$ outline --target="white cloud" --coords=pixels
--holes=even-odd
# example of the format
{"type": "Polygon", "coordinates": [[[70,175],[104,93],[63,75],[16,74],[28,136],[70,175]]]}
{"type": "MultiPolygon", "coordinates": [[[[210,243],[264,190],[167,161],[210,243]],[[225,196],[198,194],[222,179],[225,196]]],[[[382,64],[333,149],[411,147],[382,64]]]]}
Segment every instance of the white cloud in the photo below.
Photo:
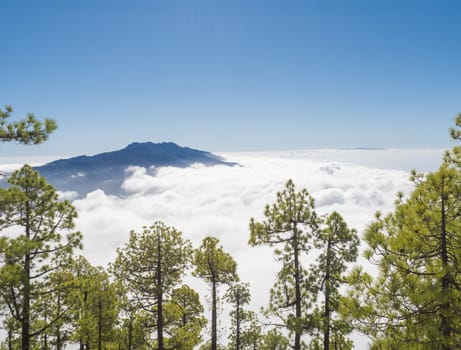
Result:
{"type": "Polygon", "coordinates": [[[57,159],[62,157],[50,156],[46,156],[24,157],[14,157],[2,156],[0,159],[0,172],[11,172],[20,168],[25,164],[28,164],[32,166],[39,166],[57,159]]]}
{"type": "Polygon", "coordinates": [[[71,176],[72,179],[81,177],[85,177],[86,175],[86,174],[82,172],[77,172],[79,173],[73,174],[71,176]]]}
{"type": "Polygon", "coordinates": [[[78,193],[75,191],[57,191],[58,195],[60,200],[67,200],[71,201],[77,198],[78,197],[78,193]]]}

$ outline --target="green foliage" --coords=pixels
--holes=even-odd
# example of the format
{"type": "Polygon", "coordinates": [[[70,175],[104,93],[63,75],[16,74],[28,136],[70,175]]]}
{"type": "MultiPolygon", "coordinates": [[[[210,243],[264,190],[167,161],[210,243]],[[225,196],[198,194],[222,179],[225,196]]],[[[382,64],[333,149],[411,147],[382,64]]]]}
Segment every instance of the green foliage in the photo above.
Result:
{"type": "Polygon", "coordinates": [[[243,308],[249,303],[251,299],[248,283],[235,283],[229,287],[224,296],[225,300],[233,306],[230,315],[232,328],[229,336],[230,344],[230,348],[238,350],[248,347],[255,343],[252,334],[247,334],[249,330],[247,324],[254,319],[254,313],[243,308]]]}
{"type": "Polygon", "coordinates": [[[318,235],[320,220],[314,209],[314,200],[305,189],[296,192],[294,183],[289,179],[284,190],[278,193],[276,203],[271,206],[267,205],[264,213],[267,220],[258,223],[252,218],[250,222],[250,235],[249,244],[253,246],[260,245],[268,245],[275,248],[274,252],[277,259],[283,265],[277,276],[278,278],[270,293],[270,303],[267,313],[280,319],[294,335],[294,350],[299,350],[301,346],[301,334],[310,327],[307,323],[308,311],[312,304],[311,286],[308,272],[301,263],[302,259],[311,250],[313,235],[318,235]]]}
{"type": "Polygon", "coordinates": [[[267,334],[262,335],[259,350],[286,350],[290,349],[289,341],[281,332],[274,328],[266,333],[267,334]]]}
{"type": "Polygon", "coordinates": [[[195,250],[194,259],[193,263],[195,268],[193,275],[200,278],[209,283],[224,284],[228,284],[237,280],[238,280],[236,269],[237,265],[234,259],[227,253],[226,254],[221,246],[218,247],[219,240],[214,237],[207,237],[203,240],[199,249],[195,250]]]}
{"type": "MultiPolygon", "coordinates": [[[[450,151],[446,152],[445,157],[445,161],[449,163],[453,163],[457,165],[459,167],[461,164],[461,148],[460,146],[456,146],[450,151]]],[[[455,118],[455,127],[450,128],[450,135],[452,139],[457,141],[461,141],[461,113],[458,113],[456,117],[455,118]]]]}
{"type": "MultiPolygon", "coordinates": [[[[212,346],[211,340],[210,340],[206,342],[201,344],[199,348],[199,350],[209,350],[213,347],[212,346]]],[[[225,350],[227,349],[223,346],[219,344],[216,345],[216,350],[225,350]]]]}
{"type": "Polygon", "coordinates": [[[40,144],[47,140],[49,136],[57,127],[56,122],[52,119],[46,119],[42,122],[36,119],[33,114],[28,114],[27,118],[13,123],[8,123],[7,121],[13,111],[12,107],[7,105],[4,110],[0,110],[0,141],[6,142],[13,141],[24,144],[40,144]]]}
{"type": "Polygon", "coordinates": [[[70,339],[72,330],[70,326],[72,318],[72,311],[74,304],[73,292],[76,285],[74,277],[72,273],[67,266],[60,266],[57,271],[52,272],[47,280],[47,287],[51,292],[42,296],[41,303],[37,303],[41,309],[35,310],[37,315],[41,318],[34,319],[34,328],[38,328],[45,327],[40,337],[40,340],[36,341],[39,348],[46,349],[52,348],[57,349],[63,349],[70,339]],[[48,327],[45,326],[52,320],[56,320],[48,327]],[[55,286],[61,287],[55,289],[55,286]]]}
{"type": "Polygon", "coordinates": [[[149,346],[157,347],[161,350],[164,348],[164,342],[172,342],[173,335],[170,340],[165,339],[164,328],[173,327],[174,323],[169,324],[165,321],[169,311],[164,309],[171,297],[173,291],[182,278],[191,261],[192,251],[190,242],[182,238],[181,232],[160,222],[155,222],[152,226],[143,228],[141,234],[131,230],[129,241],[123,249],[118,249],[118,255],[112,269],[116,277],[123,282],[129,294],[131,302],[137,308],[143,310],[144,324],[144,339],[149,346]]]}
{"type": "Polygon", "coordinates": [[[117,346],[116,350],[145,350],[149,349],[144,340],[144,318],[143,316],[145,313],[141,311],[137,312],[133,311],[125,318],[120,318],[119,321],[120,322],[119,326],[116,330],[114,339],[117,346]]]}
{"type": "Polygon", "coordinates": [[[338,212],[333,212],[326,219],[324,228],[315,237],[314,241],[315,247],[321,251],[315,263],[310,270],[311,274],[310,278],[312,286],[312,292],[317,295],[322,294],[323,298],[322,302],[314,306],[309,322],[311,327],[310,332],[314,337],[309,347],[311,349],[352,349],[352,342],[346,339],[346,335],[352,331],[350,323],[337,317],[337,313],[340,307],[341,300],[340,289],[341,285],[345,284],[345,277],[342,275],[347,271],[348,264],[356,260],[358,253],[359,240],[356,230],[348,228],[346,223],[338,212]]]}
{"type": "Polygon", "coordinates": [[[17,321],[21,328],[21,340],[23,348],[28,348],[34,338],[45,332],[51,325],[59,321],[63,317],[64,311],[48,315],[48,319],[43,319],[43,313],[52,297],[68,288],[67,279],[56,278],[58,271],[70,261],[73,249],[80,248],[81,234],[73,231],[76,212],[73,206],[67,201],[60,201],[54,188],[29,166],[25,165],[19,170],[14,172],[9,180],[11,186],[2,192],[0,199],[0,230],[9,229],[10,234],[0,237],[0,257],[2,264],[0,271],[0,297],[3,305],[7,306],[9,316],[17,321]]]}
{"type": "Polygon", "coordinates": [[[250,311],[247,312],[245,321],[247,322],[246,326],[242,333],[241,339],[242,343],[242,347],[245,349],[254,350],[258,349],[260,347],[262,332],[262,328],[260,323],[255,312],[250,311]]]}
{"type": "Polygon", "coordinates": [[[399,198],[395,212],[383,218],[379,216],[366,230],[365,239],[369,247],[365,254],[370,261],[377,265],[380,274],[374,280],[369,276],[357,270],[353,276],[357,287],[350,293],[357,298],[348,304],[349,309],[363,320],[360,324],[363,329],[375,338],[375,348],[424,349],[449,349],[458,348],[461,343],[460,319],[461,307],[461,292],[459,287],[461,282],[461,174],[459,169],[444,163],[438,171],[425,176],[414,174],[415,189],[408,199],[399,198]],[[365,294],[360,296],[358,290],[366,290],[365,294]]]}
{"type": "Polygon", "coordinates": [[[73,271],[75,287],[72,289],[73,319],[70,323],[73,323],[73,333],[72,338],[80,344],[85,344],[89,347],[98,349],[107,347],[114,337],[115,327],[119,311],[119,304],[118,299],[119,287],[116,282],[111,282],[107,273],[100,267],[93,267],[84,257],[80,256],[73,262],[73,271]]]}
{"type": "Polygon", "coordinates": [[[195,267],[193,274],[195,276],[201,278],[206,282],[210,283],[212,288],[212,298],[211,302],[212,306],[211,327],[211,350],[217,350],[218,346],[217,341],[217,304],[218,300],[217,293],[217,287],[221,284],[229,284],[238,280],[238,276],[236,272],[237,265],[234,259],[229,254],[225,252],[221,246],[218,246],[219,240],[213,236],[204,238],[200,247],[195,250],[193,263],[195,267]]]}
{"type": "Polygon", "coordinates": [[[4,316],[3,322],[4,326],[4,333],[5,333],[3,341],[0,344],[0,350],[5,350],[20,349],[21,343],[20,332],[17,331],[20,329],[20,324],[15,319],[10,316],[6,315],[1,315],[4,316]]]}
{"type": "Polygon", "coordinates": [[[200,301],[199,294],[187,285],[184,285],[172,291],[170,301],[165,308],[165,324],[168,325],[169,332],[172,336],[168,342],[167,348],[173,347],[182,350],[190,350],[195,348],[201,341],[201,332],[206,324],[206,319],[203,315],[204,309],[200,301]]]}

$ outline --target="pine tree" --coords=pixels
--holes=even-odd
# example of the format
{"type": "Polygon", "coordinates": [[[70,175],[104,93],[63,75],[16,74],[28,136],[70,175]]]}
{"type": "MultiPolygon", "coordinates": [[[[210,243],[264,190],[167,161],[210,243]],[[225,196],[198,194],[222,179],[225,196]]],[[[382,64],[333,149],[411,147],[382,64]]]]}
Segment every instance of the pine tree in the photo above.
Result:
{"type": "Polygon", "coordinates": [[[66,267],[60,265],[57,270],[50,274],[46,281],[47,287],[51,292],[42,296],[38,305],[41,309],[34,310],[37,318],[34,321],[34,328],[40,328],[45,325],[51,320],[57,320],[49,327],[47,327],[41,335],[40,348],[44,350],[49,349],[61,350],[65,348],[65,344],[70,340],[71,330],[72,313],[75,301],[73,297],[73,293],[75,286],[75,280],[71,270],[67,266],[66,260],[66,267]],[[59,285],[59,289],[54,287],[59,285]]]}
{"type": "Polygon", "coordinates": [[[170,297],[172,292],[181,280],[190,262],[192,251],[190,241],[182,239],[182,234],[173,227],[169,227],[159,221],[148,227],[144,227],[141,233],[131,231],[129,241],[123,249],[118,249],[118,255],[112,269],[115,275],[119,280],[123,280],[134,305],[143,310],[144,314],[144,326],[146,343],[160,350],[166,349],[165,329],[166,325],[165,321],[164,308],[170,297]],[[152,337],[151,329],[155,330],[156,336],[152,337]]]}
{"type": "Polygon", "coordinates": [[[194,348],[202,341],[201,332],[206,324],[206,319],[203,315],[204,309],[200,301],[199,294],[187,285],[184,285],[172,291],[170,301],[165,308],[165,314],[166,324],[169,328],[169,332],[172,336],[169,340],[169,347],[181,350],[189,350],[194,348]]]}
{"type": "Polygon", "coordinates": [[[361,319],[362,329],[374,337],[374,349],[436,349],[445,350],[459,348],[461,344],[461,324],[459,316],[461,311],[461,173],[459,169],[444,162],[437,172],[424,175],[414,173],[412,177],[416,187],[408,199],[400,195],[394,212],[384,217],[378,214],[376,219],[366,230],[365,239],[369,247],[366,252],[366,257],[378,267],[379,275],[375,278],[360,271],[354,271],[353,278],[358,286],[351,293],[352,298],[349,302],[348,311],[361,319]]]}
{"type": "Polygon", "coordinates": [[[78,342],[81,350],[85,349],[95,348],[99,350],[106,348],[108,344],[112,342],[119,310],[118,294],[119,290],[117,283],[110,281],[108,273],[101,267],[92,266],[83,256],[76,258],[73,264],[73,269],[74,287],[71,292],[72,303],[73,307],[73,327],[74,325],[73,339],[78,342]]]}
{"type": "Polygon", "coordinates": [[[245,305],[249,304],[251,297],[248,283],[235,283],[229,287],[224,296],[225,300],[232,305],[232,309],[230,313],[232,328],[229,338],[231,342],[231,349],[241,350],[245,345],[244,333],[246,332],[245,323],[251,320],[252,313],[244,309],[245,305]]]}
{"type": "Polygon", "coordinates": [[[218,336],[217,331],[217,303],[218,299],[217,292],[217,287],[221,284],[229,284],[239,279],[236,272],[236,262],[229,254],[225,252],[221,246],[218,246],[219,240],[213,236],[204,238],[200,247],[195,250],[194,261],[193,261],[195,268],[193,275],[202,279],[206,282],[211,284],[212,292],[212,297],[211,338],[211,350],[217,350],[218,346],[217,341],[218,336]]]}
{"type": "Polygon", "coordinates": [[[81,236],[80,232],[71,232],[74,227],[74,221],[76,214],[74,207],[67,201],[59,201],[56,190],[27,165],[13,173],[9,180],[10,186],[3,194],[0,199],[0,230],[8,229],[13,234],[0,236],[0,257],[3,263],[0,269],[0,297],[7,306],[11,317],[18,321],[21,327],[21,350],[31,350],[31,340],[41,334],[61,316],[57,315],[38,328],[32,327],[32,320],[36,319],[35,310],[42,310],[41,302],[47,299],[43,297],[64,286],[58,285],[51,286],[45,282],[49,276],[67,261],[70,260],[73,249],[80,247],[81,236]]]}
{"type": "Polygon", "coordinates": [[[309,348],[328,350],[331,348],[344,350],[352,348],[352,342],[345,337],[352,329],[349,323],[335,316],[338,312],[341,297],[339,289],[346,282],[344,274],[347,270],[348,264],[356,260],[358,253],[359,239],[357,235],[356,230],[348,228],[346,223],[338,212],[333,212],[326,219],[324,228],[314,238],[315,246],[320,252],[315,264],[310,268],[311,274],[310,279],[313,285],[313,293],[323,295],[323,300],[320,306],[317,304],[312,313],[311,320],[312,328],[311,333],[315,336],[309,348]]]}
{"type": "Polygon", "coordinates": [[[312,247],[312,236],[318,233],[320,220],[314,209],[314,200],[305,189],[297,193],[293,181],[289,180],[284,190],[277,193],[277,201],[271,206],[267,205],[264,212],[266,220],[262,222],[257,222],[252,218],[250,222],[250,245],[268,245],[275,248],[274,252],[277,259],[282,265],[275,285],[270,292],[270,305],[267,312],[282,320],[282,324],[289,330],[294,333],[293,350],[301,350],[301,335],[310,327],[306,323],[308,316],[307,312],[312,303],[311,288],[308,279],[308,271],[302,266],[302,257],[306,255],[312,247]]]}

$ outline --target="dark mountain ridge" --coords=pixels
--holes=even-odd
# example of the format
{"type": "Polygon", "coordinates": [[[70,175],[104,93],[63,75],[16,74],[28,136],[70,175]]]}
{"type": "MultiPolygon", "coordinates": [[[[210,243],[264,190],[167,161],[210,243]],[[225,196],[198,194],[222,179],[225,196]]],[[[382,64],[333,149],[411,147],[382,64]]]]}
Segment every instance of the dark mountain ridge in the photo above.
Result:
{"type": "Polygon", "coordinates": [[[235,166],[235,163],[226,162],[223,158],[208,152],[180,146],[171,142],[156,143],[148,142],[135,142],[120,150],[102,153],[91,156],[84,155],[66,159],[57,160],[35,168],[43,176],[54,186],[61,191],[76,191],[81,196],[100,188],[107,193],[118,195],[122,194],[121,185],[126,175],[125,171],[129,166],[153,167],[171,166],[178,167],[187,167],[195,163],[203,164],[207,166],[220,165],[235,166]]]}

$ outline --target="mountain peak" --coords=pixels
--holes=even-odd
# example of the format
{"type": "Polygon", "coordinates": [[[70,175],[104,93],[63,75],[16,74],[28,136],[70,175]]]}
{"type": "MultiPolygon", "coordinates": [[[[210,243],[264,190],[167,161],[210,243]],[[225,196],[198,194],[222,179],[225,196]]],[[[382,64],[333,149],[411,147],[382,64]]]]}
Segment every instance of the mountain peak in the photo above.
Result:
{"type": "Polygon", "coordinates": [[[125,149],[143,147],[163,147],[167,146],[181,148],[185,148],[187,147],[182,147],[173,142],[165,142],[155,143],[150,141],[147,141],[143,142],[133,142],[129,144],[125,147],[125,149]]]}
{"type": "Polygon", "coordinates": [[[166,166],[181,167],[187,167],[195,163],[200,163],[208,166],[219,165],[232,166],[236,164],[227,162],[223,158],[208,152],[180,146],[172,142],[155,143],[151,142],[133,142],[124,148],[116,151],[102,153],[91,156],[84,155],[66,159],[57,160],[36,168],[52,184],[59,190],[76,191],[82,195],[99,188],[109,193],[116,194],[121,194],[121,185],[125,176],[125,170],[130,166],[139,166],[148,168],[153,166],[158,167],[166,166]]]}

